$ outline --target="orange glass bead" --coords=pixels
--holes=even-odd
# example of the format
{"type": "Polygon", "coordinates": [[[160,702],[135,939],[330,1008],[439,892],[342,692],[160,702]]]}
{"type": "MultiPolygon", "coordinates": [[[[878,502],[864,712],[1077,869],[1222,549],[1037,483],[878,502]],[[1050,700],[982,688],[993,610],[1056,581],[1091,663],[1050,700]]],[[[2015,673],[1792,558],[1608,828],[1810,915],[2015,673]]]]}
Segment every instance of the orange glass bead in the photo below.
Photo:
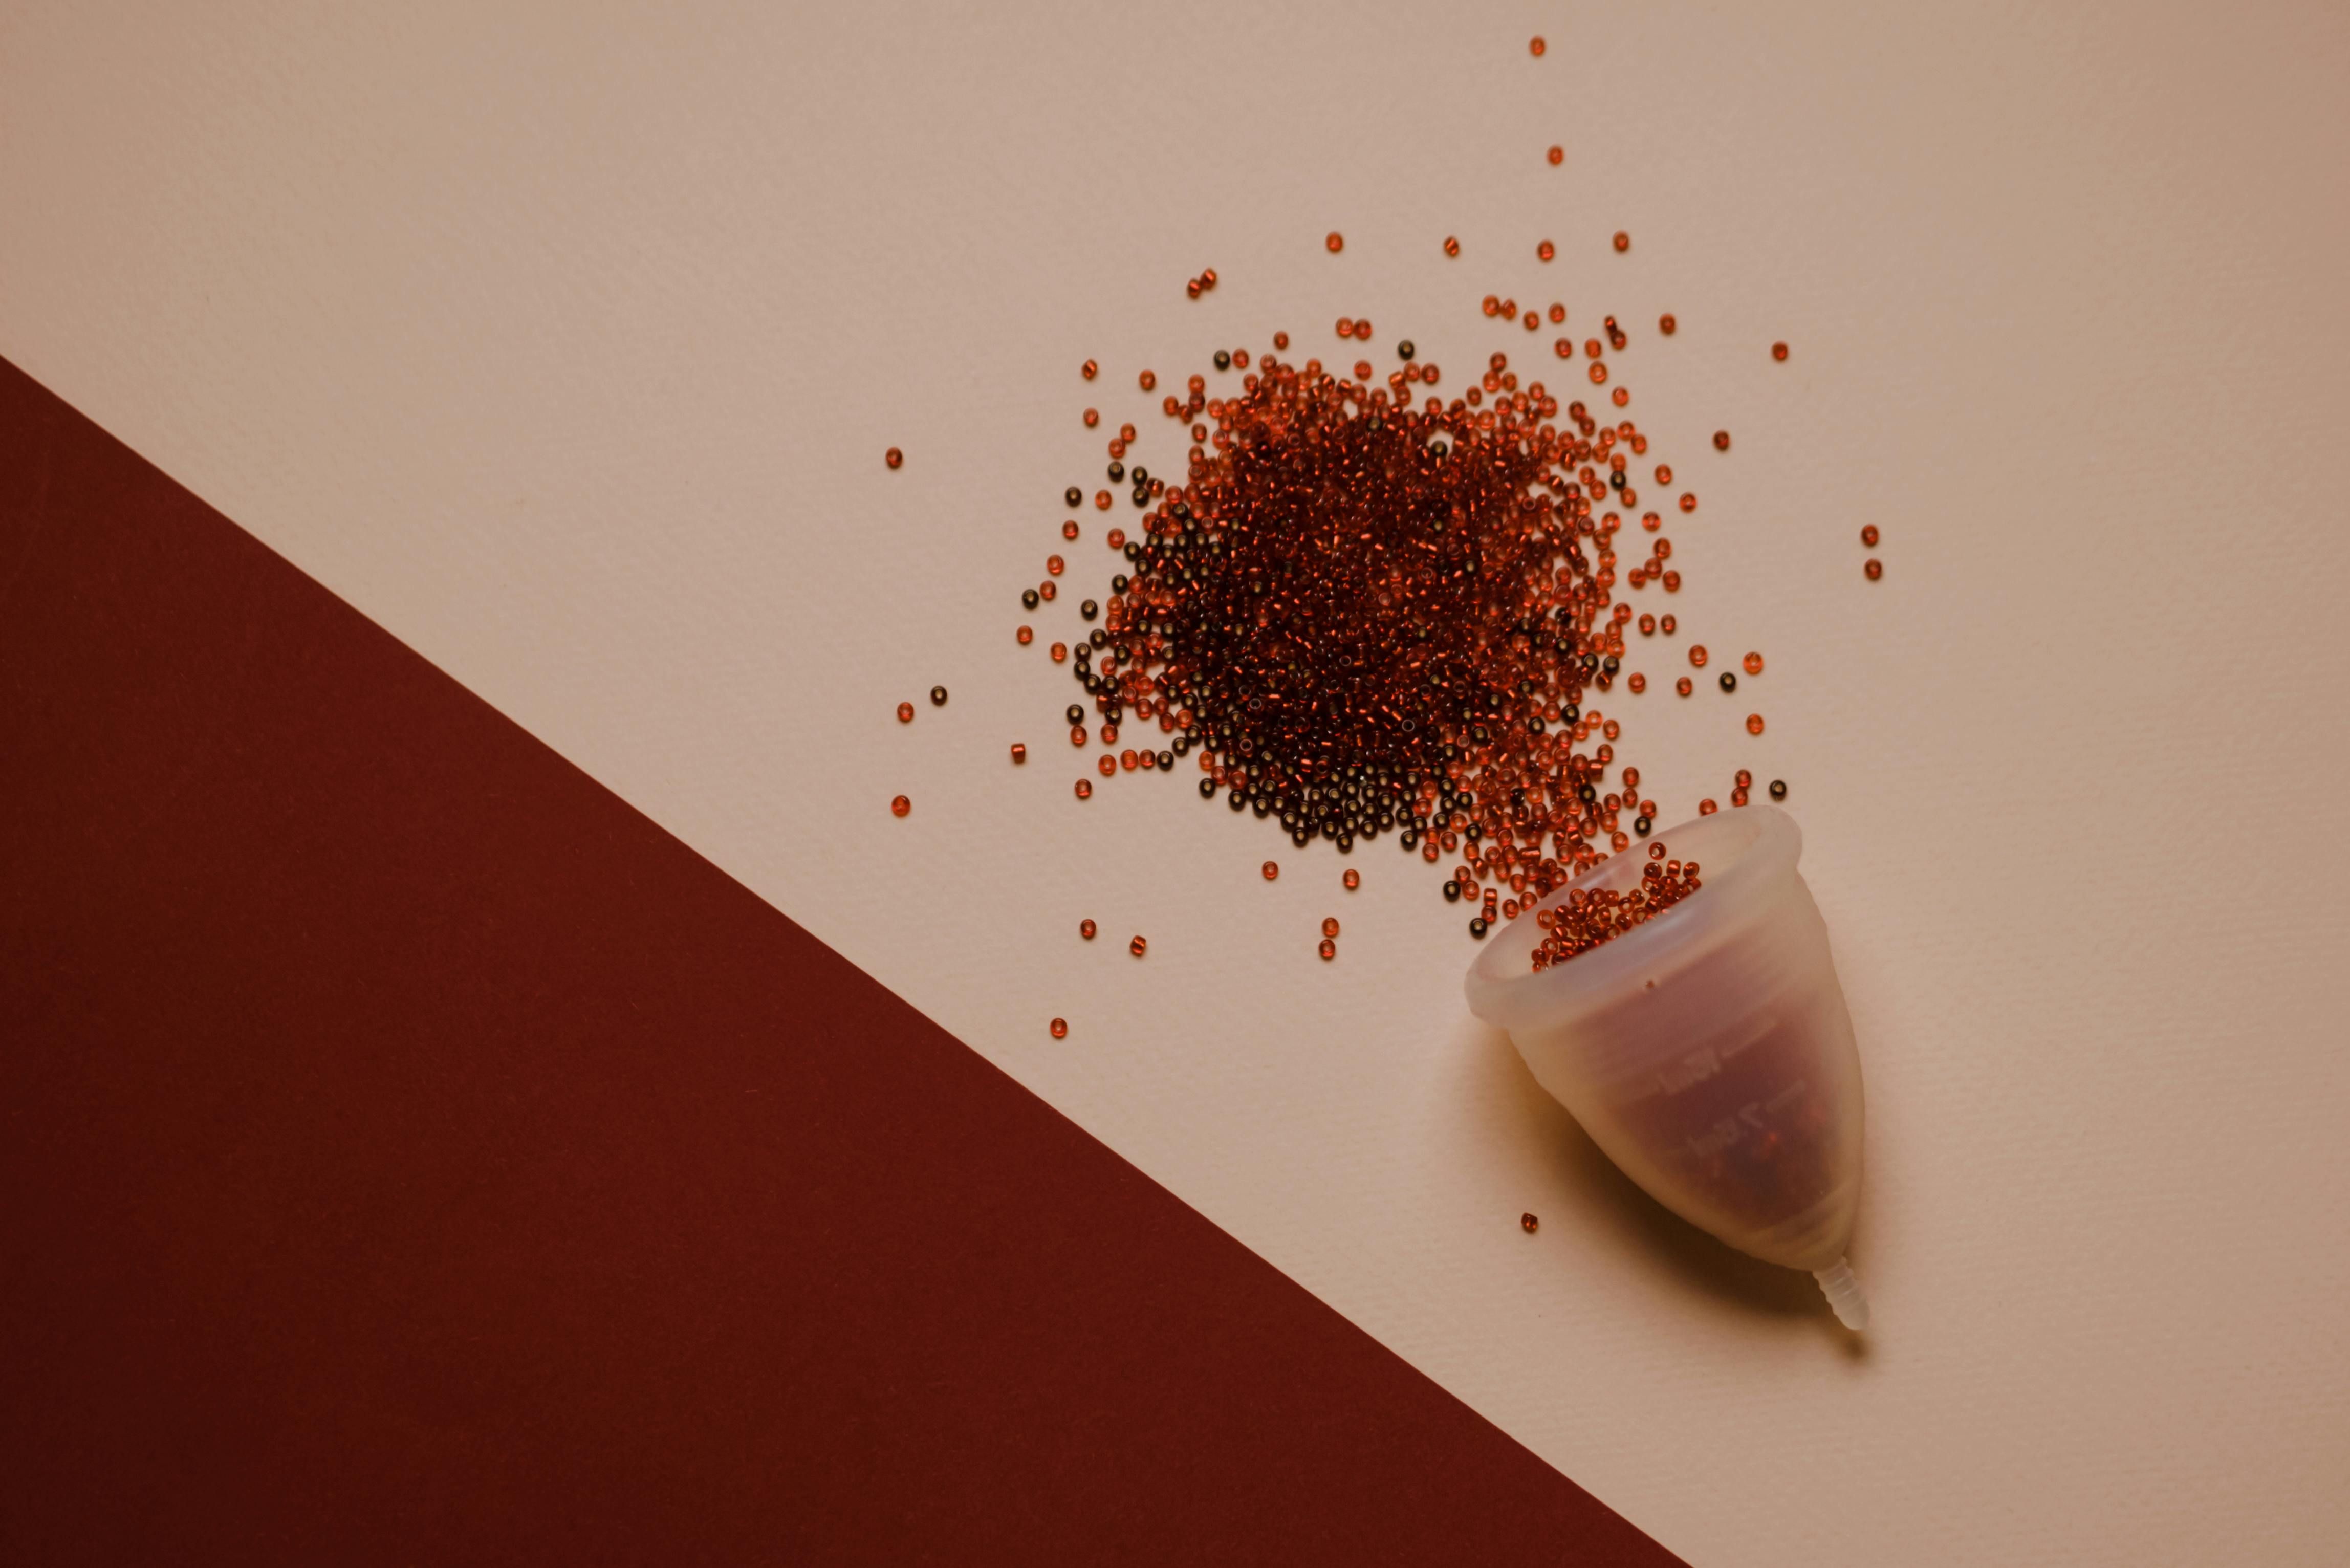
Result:
{"type": "Polygon", "coordinates": [[[1676,681],[1676,689],[1678,695],[1686,698],[1691,695],[1693,689],[1693,684],[1690,678],[1682,677],[1676,681]]]}
{"type": "Polygon", "coordinates": [[[1713,446],[1719,451],[1728,451],[1731,445],[1731,436],[1727,431],[1717,431],[1712,437],[1713,446]]]}
{"type": "Polygon", "coordinates": [[[1699,502],[1693,493],[1685,493],[1679,499],[1679,508],[1685,513],[1693,513],[1699,502]]]}
{"type": "Polygon", "coordinates": [[[903,460],[903,454],[899,448],[891,447],[885,452],[885,461],[888,467],[894,470],[901,466],[903,460]]]}
{"type": "Polygon", "coordinates": [[[1677,317],[1672,314],[1667,313],[1660,316],[1659,325],[1660,333],[1667,336],[1674,335],[1677,330],[1677,317]]]}
{"type": "Polygon", "coordinates": [[[1875,558],[1870,558],[1865,564],[1865,574],[1869,580],[1877,580],[1881,577],[1883,569],[1881,562],[1875,558]]]}
{"type": "Polygon", "coordinates": [[[1714,815],[1719,809],[1717,803],[1711,798],[1701,799],[1699,805],[1699,815],[1714,815]]]}
{"type": "Polygon", "coordinates": [[[1757,651],[1750,651],[1743,658],[1742,663],[1746,673],[1751,676],[1761,674],[1764,668],[1764,658],[1757,651]]]}
{"type": "Polygon", "coordinates": [[[1084,379],[1089,380],[1093,379],[1097,376],[1098,368],[1096,361],[1089,358],[1083,363],[1082,373],[1084,379]]]}
{"type": "Polygon", "coordinates": [[[1357,870],[1350,868],[1342,873],[1342,882],[1345,888],[1350,891],[1358,889],[1360,883],[1360,876],[1357,870]]]}
{"type": "Polygon", "coordinates": [[[1262,875],[1266,881],[1276,880],[1280,870],[1276,862],[1270,859],[1263,863],[1262,875]]]}
{"type": "Polygon", "coordinates": [[[1445,254],[1450,257],[1457,257],[1460,253],[1460,244],[1457,237],[1448,236],[1444,242],[1443,248],[1445,254]]]}
{"type": "Polygon", "coordinates": [[[1760,735],[1764,732],[1765,723],[1762,716],[1758,713],[1752,713],[1746,719],[1745,725],[1747,732],[1752,735],[1760,735]]]}
{"type": "Polygon", "coordinates": [[[1090,919],[1085,919],[1080,920],[1079,934],[1083,940],[1091,940],[1095,939],[1097,929],[1096,922],[1090,919]]]}
{"type": "Polygon", "coordinates": [[[1635,672],[1628,676],[1627,684],[1629,691],[1635,694],[1639,694],[1645,691],[1647,683],[1645,674],[1635,672]]]}
{"type": "Polygon", "coordinates": [[[1024,764],[1026,759],[1027,752],[1024,743],[1014,742],[1010,748],[1011,761],[1015,764],[1024,764]]]}
{"type": "Polygon", "coordinates": [[[1321,930],[1324,937],[1336,939],[1340,933],[1340,924],[1335,917],[1326,917],[1321,923],[1321,930]]]}
{"type": "Polygon", "coordinates": [[[1783,361],[1787,358],[1789,350],[1786,342],[1773,342],[1771,351],[1773,358],[1776,361],[1783,361]]]}
{"type": "Polygon", "coordinates": [[[1619,231],[1614,234],[1612,243],[1615,250],[1620,253],[1627,251],[1631,243],[1627,233],[1619,231]]]}
{"type": "Polygon", "coordinates": [[[1335,960],[1336,946],[1335,941],[1326,938],[1319,942],[1318,947],[1319,956],[1326,961],[1335,960]]]}
{"type": "Polygon", "coordinates": [[[1146,939],[1139,934],[1130,939],[1129,950],[1133,957],[1139,959],[1146,955],[1148,945],[1146,939]]]}
{"type": "Polygon", "coordinates": [[[1343,235],[1334,230],[1326,237],[1326,247],[1331,254],[1337,254],[1343,250],[1344,242],[1343,235]]]}
{"type": "Polygon", "coordinates": [[[893,797],[890,807],[894,815],[901,818],[906,816],[910,809],[910,802],[908,796],[901,794],[893,797]]]}
{"type": "Polygon", "coordinates": [[[1880,535],[1877,526],[1874,524],[1866,524],[1861,529],[1860,538],[1865,547],[1875,547],[1879,542],[1880,535]]]}
{"type": "Polygon", "coordinates": [[[1049,1022],[1049,1033],[1055,1040],[1066,1038],[1069,1027],[1064,1018],[1055,1017],[1049,1022]]]}
{"type": "Polygon", "coordinates": [[[1093,792],[1090,781],[1081,778],[1075,783],[1075,794],[1079,800],[1088,799],[1093,792]]]}
{"type": "Polygon", "coordinates": [[[1563,147],[1555,145],[1548,149],[1547,156],[1548,161],[1555,166],[1560,165],[1563,161],[1564,154],[1563,147]]]}
{"type": "MultiPolygon", "coordinates": [[[[1154,389],[1156,385],[1155,372],[1145,369],[1139,375],[1139,384],[1141,389],[1147,392],[1154,389]]],[[[1128,436],[1124,438],[1130,441],[1132,437],[1128,436]]]]}
{"type": "Polygon", "coordinates": [[[910,722],[916,714],[914,705],[909,701],[902,701],[898,705],[897,715],[901,723],[910,722]]]}
{"type": "Polygon", "coordinates": [[[1539,1226],[1538,1218],[1531,1212],[1523,1212],[1521,1217],[1522,1231],[1530,1234],[1537,1232],[1539,1226]]]}
{"type": "Polygon", "coordinates": [[[1689,661],[1693,668],[1704,668],[1709,659],[1709,654],[1705,645],[1694,644],[1690,647],[1688,653],[1689,661]]]}
{"type": "Polygon", "coordinates": [[[1026,626],[1022,626],[1016,628],[1015,637],[1018,643],[1023,646],[1028,645],[1032,642],[1034,635],[1033,628],[1026,626]]]}
{"type": "Polygon", "coordinates": [[[1547,263],[1553,259],[1555,254],[1554,243],[1547,238],[1538,243],[1536,254],[1539,260],[1547,263]]]}

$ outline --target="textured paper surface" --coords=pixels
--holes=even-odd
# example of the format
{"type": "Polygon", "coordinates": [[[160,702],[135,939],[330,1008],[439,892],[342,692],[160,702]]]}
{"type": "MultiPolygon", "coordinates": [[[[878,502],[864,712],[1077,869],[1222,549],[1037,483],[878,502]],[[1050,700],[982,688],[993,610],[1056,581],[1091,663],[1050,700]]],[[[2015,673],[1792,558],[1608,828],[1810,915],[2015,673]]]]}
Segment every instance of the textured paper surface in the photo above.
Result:
{"type": "MultiPolygon", "coordinates": [[[[2332,1561],[2345,1550],[2344,1161],[2345,836],[2326,805],[2344,760],[2341,505],[2350,23],[2330,7],[1735,11],[1386,7],[809,12],[419,7],[377,16],[17,5],[0,29],[0,349],[679,835],[1694,1563],[2060,1562],[2332,1561]],[[1762,648],[1771,668],[1736,699],[1617,701],[1670,820],[1743,765],[1787,780],[1863,1044],[1871,1117],[1857,1263],[1878,1310],[1865,1352],[1843,1346],[1804,1282],[1745,1264],[1644,1208],[1459,1004],[1460,915],[1390,844],[1357,852],[1367,885],[1160,780],[1121,779],[1080,810],[1058,715],[1072,689],[1010,631],[1057,535],[1059,491],[1100,472],[1083,405],[1142,424],[1152,467],[1179,457],[1132,380],[1286,328],[1327,359],[1341,311],[1411,337],[1456,377],[1492,348],[1540,346],[1475,314],[1488,290],[1625,320],[1635,409],[1705,498],[1677,538],[1681,614],[1717,652],[1762,648]],[[955,698],[901,729],[889,710],[941,680],[955,698]],[[1860,524],[1885,527],[1885,581],[1860,580],[1860,524]],[[1340,961],[1313,960],[1316,919],[1346,919],[1340,961]]],[[[1107,575],[1093,513],[1076,569],[1107,575]]]]}

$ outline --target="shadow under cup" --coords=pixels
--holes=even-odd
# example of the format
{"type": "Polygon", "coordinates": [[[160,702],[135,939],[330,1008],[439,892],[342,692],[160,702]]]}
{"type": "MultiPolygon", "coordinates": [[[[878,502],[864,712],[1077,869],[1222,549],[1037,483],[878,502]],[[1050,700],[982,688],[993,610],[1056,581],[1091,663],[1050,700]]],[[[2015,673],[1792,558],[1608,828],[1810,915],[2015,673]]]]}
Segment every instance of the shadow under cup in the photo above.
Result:
{"type": "MultiPolygon", "coordinates": [[[[1792,816],[1759,805],[1702,817],[1658,836],[1673,858],[1700,863],[1700,890],[1629,932],[1537,973],[1530,961],[1542,935],[1531,909],[1493,936],[1471,970],[1464,987],[1473,1013],[1506,1032],[1534,1075],[1623,1171],[1667,1208],[1739,1250],[1773,1263],[1816,1272],[1846,1323],[1866,1312],[1843,1264],[1860,1186],[1863,1100],[1858,1055],[1823,919],[1796,867],[1802,836],[1792,816]]],[[[1648,860],[1636,852],[1612,857],[1542,902],[1549,909],[1576,888],[1629,891],[1648,860]]]]}

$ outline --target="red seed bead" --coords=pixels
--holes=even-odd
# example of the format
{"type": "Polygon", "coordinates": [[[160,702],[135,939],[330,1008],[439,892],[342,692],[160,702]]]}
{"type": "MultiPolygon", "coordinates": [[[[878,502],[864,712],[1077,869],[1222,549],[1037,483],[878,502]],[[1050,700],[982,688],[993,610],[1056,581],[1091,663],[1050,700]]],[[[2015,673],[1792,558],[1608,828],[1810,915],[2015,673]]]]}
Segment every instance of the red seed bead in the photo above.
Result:
{"type": "Polygon", "coordinates": [[[1749,651],[1743,658],[1742,663],[1746,673],[1751,676],[1760,675],[1764,668],[1764,658],[1759,651],[1749,651]]]}
{"type": "Polygon", "coordinates": [[[1612,242],[1614,249],[1619,253],[1627,252],[1629,247],[1630,240],[1627,233],[1619,231],[1614,234],[1612,242]]]}
{"type": "Polygon", "coordinates": [[[1066,540],[1074,541],[1079,537],[1081,530],[1077,522],[1073,519],[1065,522],[1061,531],[1066,540]]]}
{"type": "Polygon", "coordinates": [[[1662,335],[1670,336],[1676,333],[1678,325],[1676,317],[1669,312],[1660,316],[1659,321],[1659,331],[1662,335]]]}
{"type": "Polygon", "coordinates": [[[1349,891],[1356,890],[1359,888],[1361,879],[1358,870],[1349,868],[1342,874],[1342,885],[1349,891]]]}
{"type": "Polygon", "coordinates": [[[1055,663],[1065,662],[1067,657],[1067,648],[1065,643],[1055,642],[1050,647],[1050,657],[1055,663]]]}
{"type": "Polygon", "coordinates": [[[1875,547],[1879,542],[1880,535],[1877,526],[1873,524],[1864,525],[1860,535],[1861,541],[1866,547],[1875,547]]]}
{"type": "Polygon", "coordinates": [[[1027,753],[1024,743],[1014,742],[1010,748],[1011,761],[1015,764],[1024,764],[1027,753]]]}
{"type": "Polygon", "coordinates": [[[1118,759],[1112,754],[1106,753],[1097,759],[1097,772],[1104,777],[1113,776],[1118,769],[1118,759]]]}
{"type": "Polygon", "coordinates": [[[1870,558],[1864,564],[1865,574],[1869,580],[1877,580],[1881,577],[1883,569],[1881,562],[1875,558],[1870,558]]]}
{"type": "Polygon", "coordinates": [[[1537,1232],[1539,1226],[1538,1218],[1531,1212],[1523,1212],[1521,1217],[1522,1231],[1530,1234],[1537,1232]]]}
{"type": "Polygon", "coordinates": [[[1727,431],[1717,431],[1712,437],[1713,446],[1719,451],[1728,451],[1731,445],[1731,436],[1727,431]]]}
{"type": "Polygon", "coordinates": [[[1083,412],[1082,419],[1086,427],[1094,428],[1098,424],[1099,413],[1097,410],[1093,408],[1087,408],[1083,412]]]}
{"type": "Polygon", "coordinates": [[[902,818],[909,815],[910,808],[910,802],[908,796],[900,794],[894,797],[890,805],[890,808],[894,815],[902,818]]]}
{"type": "Polygon", "coordinates": [[[1321,923],[1321,930],[1324,937],[1336,939],[1340,933],[1340,924],[1335,917],[1326,917],[1321,923]]]}
{"type": "Polygon", "coordinates": [[[1343,235],[1335,230],[1327,234],[1326,241],[1326,249],[1334,254],[1343,251],[1344,242],[1343,235]]]}
{"type": "Polygon", "coordinates": [[[1024,625],[1016,628],[1015,638],[1018,643],[1023,646],[1028,645],[1032,642],[1034,635],[1032,628],[1024,625]]]}
{"type": "Polygon", "coordinates": [[[901,701],[897,707],[897,716],[901,723],[910,722],[916,714],[914,705],[909,701],[901,701]]]}
{"type": "Polygon", "coordinates": [[[1336,945],[1335,941],[1326,938],[1319,942],[1317,950],[1322,960],[1328,961],[1334,960],[1336,952],[1336,945]]]}
{"type": "Polygon", "coordinates": [[[1693,493],[1685,493],[1679,497],[1679,509],[1685,513],[1693,513],[1699,502],[1693,493]]]}
{"type": "Polygon", "coordinates": [[[1709,655],[1706,647],[1701,644],[1694,644],[1690,647],[1688,653],[1689,661],[1693,668],[1703,669],[1708,662],[1709,655]]]}
{"type": "MultiPolygon", "coordinates": [[[[1156,385],[1155,372],[1145,369],[1139,375],[1139,384],[1141,389],[1147,392],[1154,389],[1156,385]]],[[[1131,436],[1123,438],[1131,441],[1131,436]]]]}
{"type": "Polygon", "coordinates": [[[1546,263],[1554,259],[1555,249],[1552,241],[1546,239],[1540,241],[1536,248],[1536,254],[1539,260],[1546,263]]]}
{"type": "Polygon", "coordinates": [[[1109,491],[1103,490],[1097,493],[1095,499],[1095,503],[1098,510],[1107,510],[1111,504],[1112,498],[1109,491]]]}
{"type": "Polygon", "coordinates": [[[1139,959],[1144,957],[1147,951],[1148,944],[1144,936],[1137,934],[1130,940],[1129,950],[1133,957],[1139,959]]]}
{"type": "Polygon", "coordinates": [[[1758,736],[1764,732],[1765,723],[1762,716],[1758,713],[1750,713],[1745,722],[1745,728],[1750,734],[1758,736]]]}
{"type": "Polygon", "coordinates": [[[1537,36],[1531,38],[1529,47],[1531,56],[1538,57],[1544,54],[1546,47],[1545,40],[1541,36],[1537,36]]]}
{"type": "Polygon", "coordinates": [[[1645,692],[1647,683],[1645,674],[1634,672],[1627,677],[1627,687],[1635,695],[1645,692]]]}
{"type": "Polygon", "coordinates": [[[1090,781],[1081,778],[1075,783],[1075,796],[1081,800],[1090,798],[1093,792],[1090,781]]]}
{"type": "Polygon", "coordinates": [[[1048,575],[1056,576],[1062,574],[1065,568],[1065,562],[1062,556],[1055,555],[1048,556],[1046,566],[1048,575]]]}
{"type": "Polygon", "coordinates": [[[1460,252],[1460,244],[1457,237],[1448,236],[1444,242],[1443,248],[1445,254],[1449,257],[1457,257],[1460,252]]]}
{"type": "Polygon", "coordinates": [[[1089,358],[1084,362],[1082,369],[1082,375],[1085,379],[1091,380],[1097,377],[1098,370],[1098,367],[1096,361],[1089,358]]]}
{"type": "Polygon", "coordinates": [[[1787,358],[1789,350],[1786,342],[1774,342],[1771,348],[1772,358],[1776,361],[1783,361],[1787,358]]]}
{"type": "Polygon", "coordinates": [[[1684,698],[1690,697],[1693,691],[1693,684],[1689,677],[1681,677],[1676,682],[1676,691],[1679,695],[1684,698]]]}
{"type": "Polygon", "coordinates": [[[899,448],[892,447],[888,449],[885,454],[885,461],[888,467],[894,470],[901,466],[904,455],[899,448]]]}
{"type": "Polygon", "coordinates": [[[1262,875],[1266,881],[1276,880],[1280,870],[1276,862],[1271,859],[1263,863],[1262,875]]]}
{"type": "Polygon", "coordinates": [[[1549,162],[1555,167],[1563,162],[1564,155],[1563,146],[1554,145],[1548,149],[1547,157],[1549,162]]]}
{"type": "Polygon", "coordinates": [[[1719,809],[1717,803],[1711,798],[1701,799],[1699,805],[1699,813],[1701,816],[1714,815],[1719,809]]]}
{"type": "Polygon", "coordinates": [[[1051,1037],[1056,1040],[1066,1038],[1068,1031],[1068,1026],[1066,1020],[1056,1016],[1051,1020],[1048,1027],[1051,1037]]]}
{"type": "Polygon", "coordinates": [[[1079,925],[1079,933],[1082,939],[1088,941],[1095,939],[1097,929],[1096,922],[1090,919],[1082,919],[1079,925]]]}
{"type": "Polygon", "coordinates": [[[1107,542],[1109,547],[1114,550],[1121,550],[1127,542],[1127,535],[1122,528],[1114,526],[1108,532],[1107,542]]]}

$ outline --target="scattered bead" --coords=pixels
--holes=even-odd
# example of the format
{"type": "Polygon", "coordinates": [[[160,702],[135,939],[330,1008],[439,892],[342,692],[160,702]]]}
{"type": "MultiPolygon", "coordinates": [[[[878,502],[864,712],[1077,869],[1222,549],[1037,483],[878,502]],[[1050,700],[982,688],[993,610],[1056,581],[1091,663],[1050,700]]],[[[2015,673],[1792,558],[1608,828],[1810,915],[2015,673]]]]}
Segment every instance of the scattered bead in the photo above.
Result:
{"type": "Polygon", "coordinates": [[[1333,230],[1326,238],[1326,247],[1331,254],[1337,254],[1343,250],[1344,242],[1342,234],[1333,230]]]}
{"type": "Polygon", "coordinates": [[[1860,539],[1865,547],[1874,547],[1878,544],[1880,536],[1878,527],[1873,524],[1865,525],[1861,531],[1860,539]]]}
{"type": "Polygon", "coordinates": [[[1010,757],[1013,763],[1024,765],[1028,753],[1024,743],[1014,742],[1010,748],[1010,757]]]}
{"type": "Polygon", "coordinates": [[[1758,713],[1750,713],[1747,717],[1745,723],[1746,730],[1750,734],[1758,736],[1764,732],[1765,723],[1762,716],[1758,713]]]}
{"type": "Polygon", "coordinates": [[[1340,933],[1340,924],[1335,917],[1326,917],[1321,923],[1322,935],[1326,938],[1336,938],[1340,933]]]}
{"type": "Polygon", "coordinates": [[[1460,253],[1460,244],[1457,237],[1448,236],[1443,244],[1444,254],[1449,257],[1457,257],[1460,253]]]}
{"type": "Polygon", "coordinates": [[[903,454],[900,449],[894,447],[888,449],[885,454],[885,461],[888,467],[893,470],[899,468],[903,461],[903,454]]]}
{"type": "Polygon", "coordinates": [[[1776,361],[1784,361],[1788,356],[1788,345],[1783,342],[1774,342],[1772,346],[1772,358],[1776,361]]]}
{"type": "Polygon", "coordinates": [[[1357,890],[1360,885],[1360,874],[1356,869],[1348,868],[1342,875],[1342,885],[1349,891],[1357,890]]]}
{"type": "Polygon", "coordinates": [[[1672,313],[1667,313],[1659,316],[1659,326],[1661,334],[1667,336],[1674,335],[1677,330],[1677,318],[1672,313]]]}
{"type": "Polygon", "coordinates": [[[1095,939],[1097,929],[1096,922],[1090,919],[1083,919],[1079,925],[1079,933],[1082,939],[1089,941],[1095,939]]]}
{"type": "Polygon", "coordinates": [[[1544,54],[1546,47],[1545,40],[1540,35],[1531,38],[1529,47],[1531,54],[1534,57],[1539,57],[1544,54]]]}
{"type": "Polygon", "coordinates": [[[1075,794],[1076,798],[1082,800],[1091,798],[1092,787],[1090,781],[1081,778],[1075,783],[1075,794]]]}
{"type": "Polygon", "coordinates": [[[1563,146],[1554,145],[1548,149],[1547,157],[1548,162],[1554,166],[1559,165],[1563,162],[1564,153],[1563,146]]]}
{"type": "Polygon", "coordinates": [[[1536,254],[1539,260],[1547,263],[1553,259],[1555,254],[1554,243],[1547,239],[1540,241],[1536,248],[1536,254]]]}
{"type": "Polygon", "coordinates": [[[942,685],[936,685],[930,691],[930,700],[934,706],[943,706],[948,701],[948,690],[942,685]]]}
{"type": "Polygon", "coordinates": [[[901,701],[897,709],[897,716],[901,723],[910,722],[915,715],[915,709],[912,703],[901,701]]]}
{"type": "Polygon", "coordinates": [[[1881,562],[1874,557],[1865,562],[1864,570],[1868,580],[1877,580],[1881,577],[1883,569],[1881,562]]]}
{"type": "Polygon", "coordinates": [[[1032,628],[1024,625],[1017,628],[1015,633],[1016,641],[1023,646],[1027,646],[1033,641],[1034,634],[1032,628]]]}
{"type": "Polygon", "coordinates": [[[1082,375],[1085,379],[1091,380],[1097,375],[1098,368],[1095,360],[1088,358],[1084,363],[1082,369],[1082,375]]]}
{"type": "Polygon", "coordinates": [[[1146,940],[1142,935],[1137,934],[1130,940],[1129,950],[1132,956],[1138,959],[1143,958],[1147,951],[1148,944],[1146,940]]]}
{"type": "Polygon", "coordinates": [[[1630,240],[1627,232],[1618,231],[1613,236],[1612,243],[1615,250],[1619,253],[1629,251],[1630,240]]]}
{"type": "Polygon", "coordinates": [[[1069,1028],[1065,1019],[1055,1016],[1050,1022],[1048,1028],[1052,1038],[1058,1040],[1066,1037],[1069,1028]]]}
{"type": "Polygon", "coordinates": [[[1762,672],[1764,666],[1763,657],[1757,651],[1750,651],[1743,657],[1742,665],[1747,674],[1751,676],[1756,676],[1762,672]]]}
{"type": "Polygon", "coordinates": [[[899,794],[893,798],[890,806],[893,815],[902,818],[909,815],[910,808],[910,802],[908,796],[899,794]]]}
{"type": "Polygon", "coordinates": [[[1719,451],[1728,451],[1731,445],[1731,436],[1727,431],[1717,431],[1712,437],[1713,446],[1719,451]]]}
{"type": "Polygon", "coordinates": [[[1539,1220],[1533,1212],[1523,1212],[1521,1217],[1522,1231],[1529,1234],[1538,1232],[1539,1220]]]}

